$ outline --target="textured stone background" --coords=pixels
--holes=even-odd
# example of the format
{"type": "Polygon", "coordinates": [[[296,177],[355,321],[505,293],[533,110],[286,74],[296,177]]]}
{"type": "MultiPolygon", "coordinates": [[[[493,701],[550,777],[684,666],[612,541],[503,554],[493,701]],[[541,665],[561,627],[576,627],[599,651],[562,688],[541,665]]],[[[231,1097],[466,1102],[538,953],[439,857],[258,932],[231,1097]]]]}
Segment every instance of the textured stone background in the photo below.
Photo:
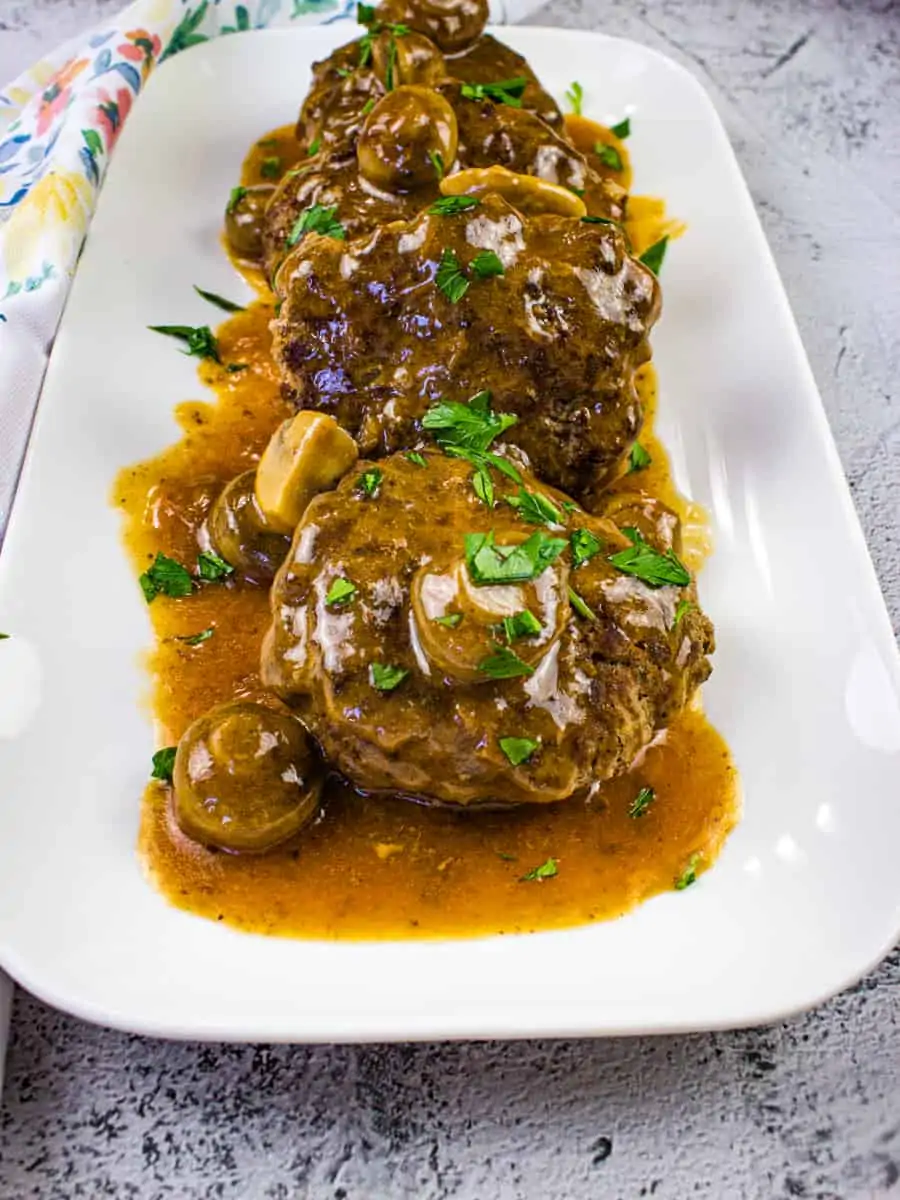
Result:
{"type": "MultiPolygon", "coordinates": [[[[357,1048],[228,1047],[161,1044],[85,1026],[18,993],[0,1137],[0,1198],[118,1197],[249,1200],[569,1200],[800,1197],[847,1200],[900,1197],[900,958],[897,951],[858,987],[808,1016],[765,1030],[680,1038],[621,1041],[357,1048]]],[[[894,0],[659,0],[553,0],[535,20],[632,36],[681,59],[712,90],[726,120],[792,300],[895,622],[900,621],[900,563],[896,550],[900,476],[900,148],[900,5],[894,0]]],[[[9,77],[41,51],[118,6],[101,0],[0,0],[0,77],[9,77]]]]}

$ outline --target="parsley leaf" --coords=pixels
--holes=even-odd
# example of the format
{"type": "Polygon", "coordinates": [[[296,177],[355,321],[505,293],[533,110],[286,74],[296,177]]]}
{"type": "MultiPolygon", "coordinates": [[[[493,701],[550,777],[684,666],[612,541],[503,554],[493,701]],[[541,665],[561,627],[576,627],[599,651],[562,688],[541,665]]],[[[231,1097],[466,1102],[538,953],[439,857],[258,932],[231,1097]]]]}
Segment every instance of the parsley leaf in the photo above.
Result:
{"type": "Polygon", "coordinates": [[[243,198],[247,193],[248,189],[243,186],[236,186],[231,189],[228,202],[226,206],[226,215],[232,215],[243,198]]]}
{"type": "Polygon", "coordinates": [[[657,277],[666,254],[668,241],[668,237],[664,237],[652,245],[640,255],[640,261],[651,270],[657,277]]]}
{"type": "Polygon", "coordinates": [[[204,299],[226,312],[234,313],[244,311],[244,306],[237,304],[226,299],[215,293],[206,291],[202,289],[198,286],[194,284],[194,290],[204,299]]]}
{"type": "Polygon", "coordinates": [[[683,598],[678,604],[675,610],[672,627],[673,631],[688,611],[695,607],[691,601],[683,598]]]}
{"type": "Polygon", "coordinates": [[[603,165],[615,171],[622,171],[624,165],[620,153],[614,146],[600,142],[596,142],[594,148],[595,152],[603,165]]]}
{"type": "Polygon", "coordinates": [[[602,542],[591,531],[582,528],[573,531],[570,536],[570,544],[574,567],[578,567],[597,555],[602,550],[602,542]]]}
{"type": "Polygon", "coordinates": [[[431,432],[442,449],[450,447],[485,452],[496,438],[506,430],[518,423],[519,417],[514,414],[493,412],[491,408],[491,392],[484,391],[476,394],[468,403],[445,400],[441,400],[427,410],[422,419],[422,427],[431,432]]]}
{"type": "Polygon", "coordinates": [[[571,606],[583,619],[596,621],[596,615],[579,594],[570,587],[568,589],[568,596],[571,606]]]}
{"type": "Polygon", "coordinates": [[[628,817],[635,819],[639,818],[645,815],[650,806],[655,801],[655,792],[653,788],[647,787],[642,787],[628,808],[628,817]]]}
{"type": "Polygon", "coordinates": [[[315,156],[320,150],[322,143],[322,138],[321,135],[316,137],[314,141],[309,146],[307,150],[307,156],[310,157],[315,156]]]}
{"type": "Polygon", "coordinates": [[[623,530],[633,543],[630,547],[609,556],[608,561],[620,571],[638,578],[652,587],[657,588],[668,585],[684,587],[690,584],[690,574],[671,549],[662,554],[646,543],[637,530],[632,528],[623,530]]]}
{"type": "Polygon", "coordinates": [[[544,524],[551,526],[562,524],[563,518],[561,513],[549,498],[538,492],[530,492],[520,485],[517,495],[506,497],[507,503],[516,510],[519,517],[526,522],[537,525],[544,524]]]}
{"type": "Polygon", "coordinates": [[[160,594],[175,598],[179,598],[189,595],[193,591],[194,581],[188,571],[180,562],[158,552],[153,562],[147,570],[139,576],[139,582],[148,605],[160,594]]]}
{"type": "Polygon", "coordinates": [[[397,688],[409,674],[409,670],[395,665],[372,663],[370,667],[370,684],[376,689],[383,692],[391,691],[397,688]]]}
{"type": "Polygon", "coordinates": [[[420,468],[427,468],[428,464],[426,458],[421,453],[414,451],[405,454],[406,459],[414,465],[420,468]]]}
{"type": "Polygon", "coordinates": [[[461,96],[467,99],[479,101],[487,99],[513,107],[522,108],[522,102],[521,98],[528,82],[527,77],[515,77],[493,83],[463,83],[461,87],[461,96]]]}
{"type": "Polygon", "coordinates": [[[610,131],[615,136],[621,140],[627,139],[630,135],[631,131],[630,122],[630,118],[626,118],[617,124],[610,127],[610,131]]]}
{"type": "Polygon", "coordinates": [[[540,881],[555,877],[558,873],[558,859],[550,857],[540,866],[534,868],[521,877],[520,882],[533,881],[540,881]]]}
{"type": "Polygon", "coordinates": [[[227,562],[215,553],[203,551],[198,555],[197,566],[199,577],[206,582],[219,582],[234,574],[234,568],[227,562]]]}
{"type": "Polygon", "coordinates": [[[375,6],[363,3],[357,3],[356,18],[358,23],[367,26],[372,24],[375,20],[375,16],[376,10],[375,6]]]}
{"type": "Polygon", "coordinates": [[[11,636],[5,633],[0,633],[0,640],[9,640],[10,637],[11,636]]]}
{"type": "Polygon", "coordinates": [[[282,159],[278,156],[268,156],[263,159],[260,165],[260,173],[264,179],[273,179],[278,177],[282,170],[282,159]]]}
{"type": "Polygon", "coordinates": [[[476,196],[464,195],[451,195],[443,196],[436,200],[426,211],[429,215],[440,215],[445,216],[456,215],[473,209],[479,206],[480,201],[476,196]]]}
{"type": "Polygon", "coordinates": [[[445,167],[442,154],[438,151],[428,150],[428,157],[435,171],[436,176],[439,181],[443,179],[445,174],[445,167]]]}
{"type": "Polygon", "coordinates": [[[293,247],[305,233],[313,232],[340,240],[346,239],[346,231],[343,225],[336,219],[337,205],[326,207],[318,204],[314,204],[297,218],[285,242],[288,247],[293,247]]]}
{"type": "Polygon", "coordinates": [[[702,855],[696,852],[690,859],[681,874],[676,880],[674,884],[675,890],[683,890],[696,882],[697,876],[697,869],[702,859],[702,855]]]}
{"type": "Polygon", "coordinates": [[[482,250],[471,260],[470,269],[478,279],[487,279],[505,274],[505,268],[499,257],[493,250],[482,250]]]}
{"type": "Polygon", "coordinates": [[[325,598],[326,606],[335,607],[347,604],[356,594],[358,589],[354,583],[346,578],[339,577],[334,579],[325,598]]]}
{"type": "Polygon", "coordinates": [[[151,778],[168,783],[172,783],[174,764],[177,750],[177,746],[171,746],[159,750],[152,755],[152,767],[151,778]]]}
{"type": "Polygon", "coordinates": [[[618,222],[603,217],[590,215],[585,215],[579,219],[582,223],[591,224],[598,224],[614,226],[618,227],[618,222]]]}
{"type": "Polygon", "coordinates": [[[565,96],[571,107],[572,111],[575,115],[582,115],[584,91],[583,87],[577,80],[570,85],[570,89],[566,91],[565,96]]]}
{"type": "Polygon", "coordinates": [[[530,610],[526,609],[511,616],[503,617],[501,628],[509,643],[519,639],[539,635],[542,631],[542,625],[530,610]]]}
{"type": "Polygon", "coordinates": [[[499,546],[494,543],[494,536],[492,531],[487,534],[466,534],[465,539],[465,554],[470,576],[477,585],[500,584],[529,581],[538,577],[555,560],[568,544],[565,539],[549,537],[541,531],[534,532],[525,542],[515,545],[499,546]]]}
{"type": "Polygon", "coordinates": [[[525,662],[509,648],[495,643],[493,652],[479,663],[477,669],[495,680],[501,680],[534,674],[534,668],[525,662]]]}
{"type": "Polygon", "coordinates": [[[185,643],[185,644],[193,647],[201,644],[212,637],[215,631],[213,626],[194,634],[188,635],[175,636],[172,640],[185,643]]]}
{"type": "Polygon", "coordinates": [[[219,356],[216,338],[209,327],[170,326],[165,325],[147,327],[152,331],[183,341],[187,348],[184,353],[189,356],[194,356],[204,359],[210,359],[218,363],[222,362],[219,356]]]}
{"type": "Polygon", "coordinates": [[[375,467],[365,471],[358,476],[355,486],[356,490],[360,491],[367,497],[371,498],[376,494],[381,484],[383,476],[382,472],[379,468],[375,467]]]}
{"type": "Polygon", "coordinates": [[[451,303],[455,304],[459,302],[468,290],[470,285],[463,272],[458,256],[452,248],[446,247],[443,251],[437,270],[435,278],[437,287],[447,298],[451,303]]]}
{"type": "Polygon", "coordinates": [[[451,613],[440,617],[434,618],[435,623],[451,629],[456,628],[463,620],[463,613],[451,613]]]}
{"type": "Polygon", "coordinates": [[[373,110],[376,104],[376,101],[374,97],[370,97],[365,103],[361,111],[361,115],[365,117],[373,110]]]}
{"type": "Polygon", "coordinates": [[[505,737],[498,740],[501,749],[511,765],[516,766],[529,761],[540,744],[537,740],[521,737],[505,737]]]}
{"type": "Polygon", "coordinates": [[[635,442],[631,449],[629,457],[629,473],[645,469],[651,464],[652,460],[651,456],[648,452],[639,442],[635,442]]]}

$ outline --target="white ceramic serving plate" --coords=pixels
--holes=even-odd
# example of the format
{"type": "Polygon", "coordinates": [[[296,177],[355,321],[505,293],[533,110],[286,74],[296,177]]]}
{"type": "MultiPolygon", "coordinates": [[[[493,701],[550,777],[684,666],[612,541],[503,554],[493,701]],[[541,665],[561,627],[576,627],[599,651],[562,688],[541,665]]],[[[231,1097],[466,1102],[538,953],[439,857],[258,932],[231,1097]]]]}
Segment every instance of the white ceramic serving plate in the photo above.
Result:
{"type": "Polygon", "coordinates": [[[175,58],[155,74],[122,135],[55,346],[0,568],[0,627],[14,636],[0,645],[0,958],[13,977],[48,1001],[88,1019],[152,1034],[223,1039],[343,1040],[626,1033],[699,1029],[764,1022],[813,1004],[858,977],[892,946],[900,931],[898,662],[889,623],[810,371],[772,259],[722,126],[705,92],[683,68],[638,44],[577,32],[520,28],[502,30],[559,97],[573,78],[585,83],[585,112],[605,121],[631,114],[636,191],[661,195],[689,227],[664,264],[665,314],[652,339],[662,384],[660,426],[682,487],[712,512],[718,547],[702,576],[702,596],[719,632],[714,675],[704,691],[709,712],[732,746],[743,780],[745,815],[714,868],[687,892],[662,895],[619,921],[538,935],[435,942],[311,943],[244,935],[171,908],[144,879],[135,849],[140,799],[154,745],[137,655],[151,638],[146,608],[119,543],[119,518],[107,502],[115,471],[174,440],[173,404],[202,393],[192,361],[145,328],[153,322],[205,323],[216,316],[192,291],[192,283],[236,297],[243,289],[219,245],[222,206],[247,148],[263,131],[292,119],[307,86],[309,64],[355,32],[346,27],[225,37],[175,58]]]}

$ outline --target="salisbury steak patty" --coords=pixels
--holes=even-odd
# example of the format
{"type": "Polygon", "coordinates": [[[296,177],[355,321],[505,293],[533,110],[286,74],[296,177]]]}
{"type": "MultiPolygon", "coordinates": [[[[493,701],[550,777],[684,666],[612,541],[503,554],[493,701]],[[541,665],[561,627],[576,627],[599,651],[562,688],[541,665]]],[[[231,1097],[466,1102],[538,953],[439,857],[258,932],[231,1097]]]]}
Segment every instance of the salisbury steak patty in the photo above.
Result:
{"type": "Polygon", "coordinates": [[[294,708],[332,763],[360,789],[391,791],[461,805],[554,801],[622,772],[708,676],[713,627],[697,606],[693,583],[672,549],[661,551],[633,531],[634,544],[609,521],[587,515],[525,474],[519,482],[493,467],[493,507],[476,495],[470,463],[429,451],[366,464],[309,504],[272,591],[273,622],[263,647],[262,680],[294,708]]]}
{"type": "Polygon", "coordinates": [[[463,401],[484,388],[492,390],[496,407],[520,418],[511,437],[529,456],[537,475],[575,495],[585,495],[607,477],[640,430],[642,411],[633,380],[636,368],[650,357],[647,335],[659,312],[660,296],[655,276],[629,253],[618,227],[547,214],[527,218],[495,194],[454,215],[436,215],[430,208],[410,222],[396,222],[357,240],[307,234],[283,265],[276,282],[284,303],[274,326],[274,356],[299,407],[327,410],[356,438],[363,454],[376,456],[414,445],[423,411],[440,396],[463,401]]]}

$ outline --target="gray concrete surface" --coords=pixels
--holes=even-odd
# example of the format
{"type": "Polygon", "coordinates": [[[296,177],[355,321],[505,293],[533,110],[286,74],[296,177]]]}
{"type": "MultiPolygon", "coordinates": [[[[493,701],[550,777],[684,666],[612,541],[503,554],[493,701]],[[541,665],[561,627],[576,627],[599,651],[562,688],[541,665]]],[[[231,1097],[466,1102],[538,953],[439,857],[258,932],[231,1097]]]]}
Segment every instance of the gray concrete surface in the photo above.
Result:
{"type": "MultiPolygon", "coordinates": [[[[769,1029],[683,1038],[623,1041],[354,1048],[229,1047],[163,1044],[92,1028],[17,994],[0,1132],[0,1198],[108,1197],[275,1200],[562,1200],[807,1197],[822,1200],[873,1200],[900,1195],[900,954],[896,951],[860,985],[811,1014],[769,1029]]],[[[828,411],[894,620],[900,622],[900,564],[897,553],[900,468],[900,102],[900,5],[894,0],[659,0],[553,0],[535,20],[632,36],[676,56],[709,85],[722,110],[785,280],[828,411]]],[[[0,2],[0,77],[111,6],[96,0],[0,2]]]]}

